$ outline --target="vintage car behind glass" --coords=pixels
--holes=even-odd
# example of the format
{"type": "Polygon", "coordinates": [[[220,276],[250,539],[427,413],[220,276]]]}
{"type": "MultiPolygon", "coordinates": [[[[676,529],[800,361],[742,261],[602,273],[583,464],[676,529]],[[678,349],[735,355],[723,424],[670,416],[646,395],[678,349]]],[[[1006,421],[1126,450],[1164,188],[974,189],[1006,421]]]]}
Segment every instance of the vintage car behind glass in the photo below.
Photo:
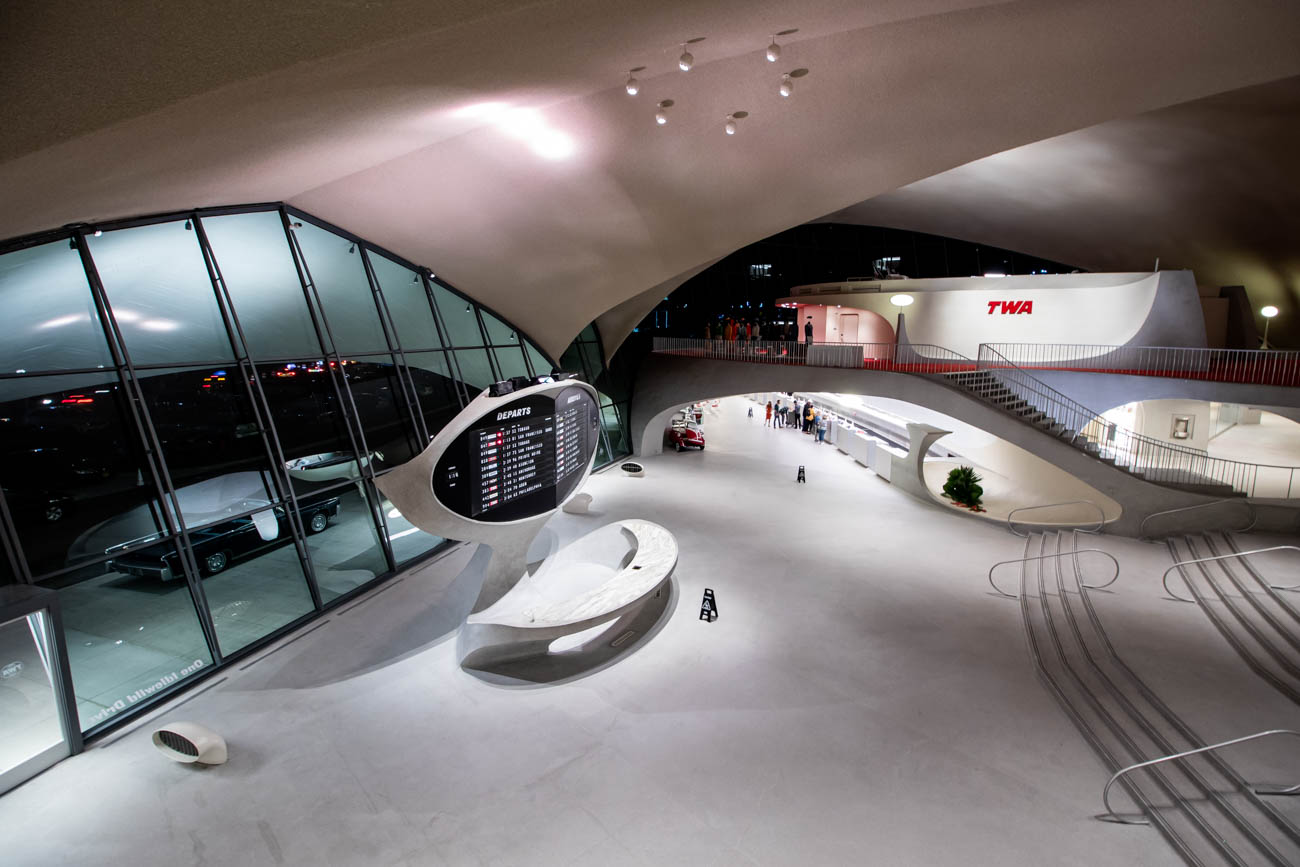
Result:
{"type": "MultiPolygon", "coordinates": [[[[293,541],[286,506],[277,505],[267,509],[273,514],[277,531],[271,539],[264,538],[265,527],[260,531],[252,514],[192,531],[189,536],[195,556],[204,575],[212,575],[221,572],[234,560],[250,556],[293,541]]],[[[165,581],[183,577],[183,571],[173,543],[168,541],[116,557],[105,565],[108,569],[140,577],[150,577],[165,581]]],[[[341,502],[337,496],[311,502],[301,502],[299,510],[304,528],[311,534],[322,532],[339,512],[341,502]]]]}

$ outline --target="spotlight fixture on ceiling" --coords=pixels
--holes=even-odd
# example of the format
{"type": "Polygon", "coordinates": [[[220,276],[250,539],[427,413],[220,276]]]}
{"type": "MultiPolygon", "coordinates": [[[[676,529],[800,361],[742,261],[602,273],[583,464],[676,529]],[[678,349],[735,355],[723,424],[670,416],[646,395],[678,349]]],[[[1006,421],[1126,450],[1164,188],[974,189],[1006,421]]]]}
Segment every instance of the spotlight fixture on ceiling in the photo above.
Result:
{"type": "Polygon", "coordinates": [[[696,37],[681,43],[683,51],[679,58],[678,63],[679,69],[684,72],[690,71],[693,67],[695,58],[690,52],[688,46],[704,41],[705,37],[696,37]]]}
{"type": "Polygon", "coordinates": [[[348,252],[350,254],[355,254],[356,250],[356,246],[354,242],[349,245],[348,252]]]}
{"type": "Polygon", "coordinates": [[[472,312],[472,309],[471,304],[467,303],[465,310],[466,314],[472,312]]]}
{"type": "Polygon", "coordinates": [[[782,76],[779,88],[779,92],[782,97],[788,97],[792,94],[793,88],[793,81],[789,73],[782,76]]]}
{"type": "Polygon", "coordinates": [[[724,130],[727,135],[734,135],[738,129],[737,121],[741,120],[749,116],[747,111],[736,111],[727,115],[724,125],[724,130]]]}
{"type": "Polygon", "coordinates": [[[771,38],[771,42],[766,50],[766,59],[770,62],[775,62],[781,57],[781,47],[776,41],[775,34],[771,38]]]}
{"type": "Polygon", "coordinates": [[[625,90],[629,95],[634,96],[638,94],[639,90],[639,83],[634,74],[644,70],[645,66],[639,66],[629,70],[629,76],[625,84],[625,90]]]}
{"type": "Polygon", "coordinates": [[[670,99],[661,100],[657,105],[657,110],[655,114],[655,120],[658,125],[664,125],[668,122],[667,110],[674,105],[674,101],[670,99]]]}
{"type": "Polygon", "coordinates": [[[184,229],[187,230],[192,231],[192,224],[190,220],[186,220],[184,225],[184,229]]]}
{"type": "Polygon", "coordinates": [[[94,237],[101,237],[103,233],[101,229],[95,229],[93,233],[94,237]]]}

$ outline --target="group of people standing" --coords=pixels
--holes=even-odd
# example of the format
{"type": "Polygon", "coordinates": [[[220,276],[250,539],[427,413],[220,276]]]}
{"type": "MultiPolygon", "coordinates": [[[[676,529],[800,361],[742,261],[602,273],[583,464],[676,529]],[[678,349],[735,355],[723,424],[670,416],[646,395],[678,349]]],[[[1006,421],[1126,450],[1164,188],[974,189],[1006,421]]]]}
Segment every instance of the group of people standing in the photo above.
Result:
{"type": "MultiPolygon", "coordinates": [[[[714,340],[732,342],[767,340],[792,342],[798,339],[797,326],[793,323],[780,324],[774,323],[764,324],[757,320],[747,321],[728,317],[716,328],[710,323],[705,323],[703,336],[705,340],[714,340]]],[[[811,315],[804,324],[804,339],[806,344],[812,344],[814,331],[811,315]]]]}
{"type": "Polygon", "coordinates": [[[806,434],[815,435],[817,443],[824,442],[824,437],[829,421],[827,415],[809,401],[801,403],[796,400],[784,405],[779,398],[775,403],[769,401],[766,406],[765,425],[777,428],[794,428],[806,434]]]}
{"type": "Polygon", "coordinates": [[[713,332],[711,324],[705,323],[704,339],[709,340],[714,339],[726,341],[755,341],[761,339],[762,324],[757,321],[747,321],[728,318],[718,327],[716,336],[713,332]]]}

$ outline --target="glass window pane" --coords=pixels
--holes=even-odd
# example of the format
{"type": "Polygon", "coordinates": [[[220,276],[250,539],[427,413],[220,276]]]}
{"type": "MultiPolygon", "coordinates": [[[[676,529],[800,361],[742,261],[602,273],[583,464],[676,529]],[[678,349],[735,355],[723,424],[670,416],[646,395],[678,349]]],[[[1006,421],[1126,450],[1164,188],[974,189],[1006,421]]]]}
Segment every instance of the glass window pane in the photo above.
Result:
{"type": "Polygon", "coordinates": [[[374,298],[356,245],[351,241],[304,221],[300,227],[294,230],[324,310],[326,322],[339,353],[358,353],[384,351],[389,349],[380,321],[374,298]]]}
{"type": "Polygon", "coordinates": [[[588,382],[595,385],[604,372],[603,360],[601,359],[598,344],[593,344],[584,343],[579,345],[587,373],[590,378],[588,382]]]}
{"type": "Polygon", "coordinates": [[[0,480],[31,571],[37,575],[55,571],[80,560],[103,555],[109,548],[138,538],[156,536],[164,527],[151,476],[143,469],[142,451],[127,401],[112,372],[0,380],[0,480]]]}
{"type": "MultiPolygon", "coordinates": [[[[39,582],[59,592],[67,647],[81,729],[89,731],[209,667],[212,662],[187,584],[182,576],[171,575],[165,581],[160,571],[131,575],[109,561],[39,582]]],[[[176,549],[167,542],[174,558],[176,549]]]]}
{"type": "Polygon", "coordinates": [[[446,355],[441,352],[405,352],[404,356],[407,363],[408,376],[414,387],[429,435],[434,436],[459,412],[460,406],[455,379],[450,372],[446,355]]]}
{"type": "Polygon", "coordinates": [[[471,350],[459,350],[455,353],[462,380],[468,385],[471,399],[476,396],[496,379],[491,369],[488,358],[487,349],[473,349],[471,350]]]}
{"type": "Polygon", "coordinates": [[[592,467],[597,468],[609,463],[611,459],[609,453],[606,443],[605,436],[600,436],[597,440],[596,456],[592,467]]]}
{"type": "Polygon", "coordinates": [[[317,356],[322,352],[308,309],[301,284],[278,211],[203,218],[202,226],[231,298],[251,357],[255,359],[290,358],[299,355],[317,356]]]}
{"type": "Polygon", "coordinates": [[[323,531],[314,533],[309,525],[307,542],[322,600],[327,602],[368,582],[388,571],[388,564],[379,540],[373,512],[358,486],[348,486],[331,492],[340,502],[339,513],[323,531]]]}
{"type": "Polygon", "coordinates": [[[388,537],[398,569],[413,560],[433,550],[446,541],[440,537],[428,534],[410,524],[387,498],[381,498],[381,505],[388,530],[388,537]]]}
{"type": "Polygon", "coordinates": [[[309,493],[342,480],[359,478],[360,470],[335,388],[329,363],[317,358],[292,362],[257,365],[259,381],[271,413],[271,417],[294,491],[300,494],[309,493]]]}
{"type": "Polygon", "coordinates": [[[443,323],[447,327],[448,337],[452,346],[478,346],[484,343],[472,304],[464,299],[457,296],[434,281],[432,285],[434,297],[443,323]]]}
{"type": "Polygon", "coordinates": [[[67,240],[0,255],[0,314],[5,324],[6,338],[0,342],[0,371],[6,372],[111,367],[112,363],[78,252],[69,248],[67,240]]]}
{"type": "Polygon", "coordinates": [[[48,637],[52,632],[45,611],[0,623],[0,657],[3,661],[3,686],[0,691],[4,713],[0,715],[0,775],[64,742],[56,694],[48,663],[53,655],[48,637]]]}
{"type": "Polygon", "coordinates": [[[529,361],[535,374],[541,375],[550,373],[553,369],[553,365],[538,348],[525,339],[524,345],[529,361]]]}
{"type": "Polygon", "coordinates": [[[417,437],[407,393],[402,386],[391,357],[350,361],[346,367],[346,376],[365,438],[366,446],[370,449],[376,470],[404,463],[420,451],[426,445],[417,437]]]}
{"type": "MultiPolygon", "coordinates": [[[[293,536],[288,504],[279,504],[245,515],[224,520],[189,533],[193,553],[203,580],[203,588],[222,652],[228,655],[311,612],[314,606],[293,536]]],[[[326,532],[340,510],[338,497],[317,496],[298,499],[299,511],[306,533],[326,532]]]]}
{"type": "Polygon", "coordinates": [[[511,377],[528,375],[522,350],[519,346],[497,347],[493,349],[502,378],[507,379],[511,377]]]}
{"type": "Polygon", "coordinates": [[[435,323],[431,307],[422,282],[415,272],[376,253],[369,253],[368,256],[380,286],[401,346],[404,350],[438,348],[442,346],[435,323]]]}
{"type": "Polygon", "coordinates": [[[178,221],[106,232],[100,237],[86,238],[111,307],[134,365],[145,365],[221,361],[234,357],[195,232],[186,228],[188,221],[178,221]]]}
{"type": "Polygon", "coordinates": [[[624,432],[618,411],[612,406],[601,406],[602,425],[611,451],[611,459],[628,453],[624,432]]]}
{"type": "Polygon", "coordinates": [[[593,323],[589,323],[582,331],[577,339],[586,342],[598,342],[598,337],[593,323]]]}
{"type": "Polygon", "coordinates": [[[564,351],[560,359],[560,369],[565,372],[580,374],[584,380],[590,383],[594,383],[594,376],[586,370],[583,358],[579,348],[579,344],[572,343],[564,351]]]}
{"type": "Polygon", "coordinates": [[[247,388],[234,369],[204,367],[187,369],[150,371],[141,379],[141,387],[175,487],[183,521],[191,527],[217,521],[275,499],[268,475],[269,463],[247,388]]]}
{"type": "Polygon", "coordinates": [[[504,345],[517,343],[518,336],[515,330],[487,311],[480,309],[480,314],[491,344],[504,345]]]}

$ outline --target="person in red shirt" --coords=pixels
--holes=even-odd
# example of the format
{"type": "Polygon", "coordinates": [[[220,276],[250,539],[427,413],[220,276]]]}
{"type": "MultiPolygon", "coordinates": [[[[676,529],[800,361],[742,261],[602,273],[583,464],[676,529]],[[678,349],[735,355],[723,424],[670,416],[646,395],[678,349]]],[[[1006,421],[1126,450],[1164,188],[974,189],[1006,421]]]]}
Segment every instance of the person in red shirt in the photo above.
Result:
{"type": "Polygon", "coordinates": [[[765,426],[772,425],[773,411],[773,404],[769,401],[766,406],[765,426]]]}

